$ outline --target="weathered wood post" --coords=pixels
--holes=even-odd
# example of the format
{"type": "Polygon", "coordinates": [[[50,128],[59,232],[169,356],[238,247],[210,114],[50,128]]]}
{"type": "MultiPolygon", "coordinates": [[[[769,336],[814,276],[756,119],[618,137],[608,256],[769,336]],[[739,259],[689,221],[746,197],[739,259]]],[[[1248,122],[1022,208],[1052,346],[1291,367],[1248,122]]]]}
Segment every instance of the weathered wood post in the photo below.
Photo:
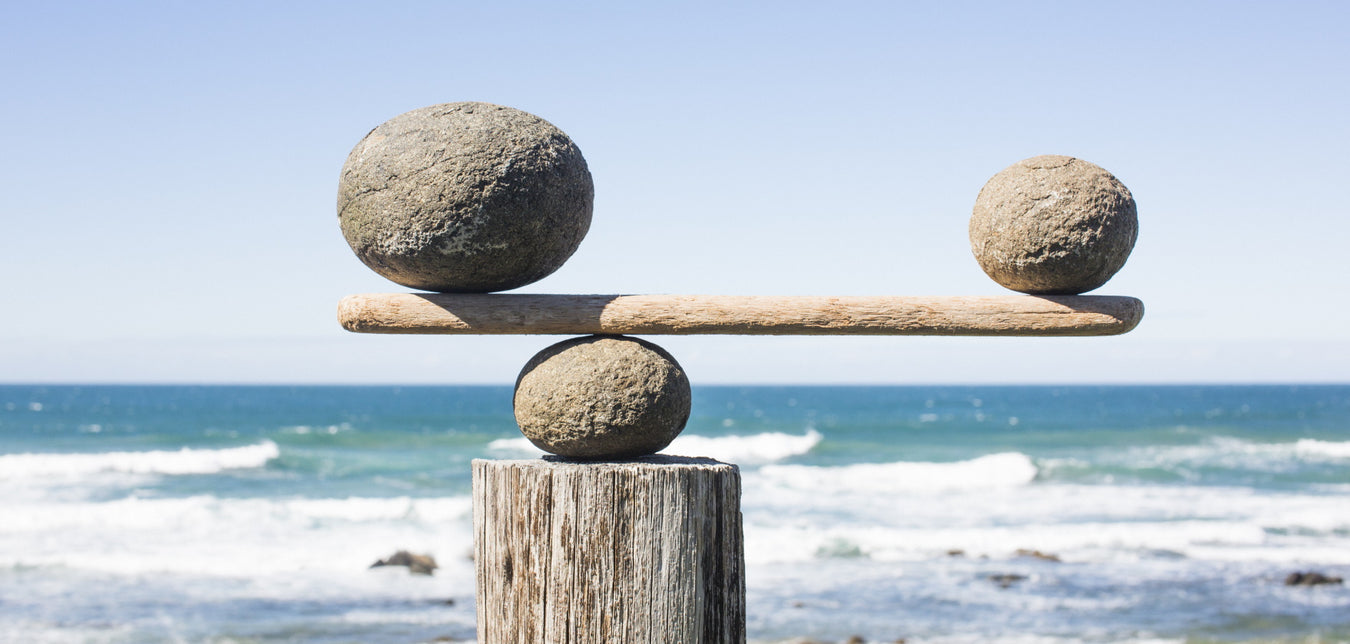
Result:
{"type": "Polygon", "coordinates": [[[554,457],[532,460],[474,460],[473,483],[478,637],[481,644],[574,642],[713,643],[745,642],[745,611],[739,471],[736,466],[702,458],[645,456],[621,462],[575,462],[554,457]]]}

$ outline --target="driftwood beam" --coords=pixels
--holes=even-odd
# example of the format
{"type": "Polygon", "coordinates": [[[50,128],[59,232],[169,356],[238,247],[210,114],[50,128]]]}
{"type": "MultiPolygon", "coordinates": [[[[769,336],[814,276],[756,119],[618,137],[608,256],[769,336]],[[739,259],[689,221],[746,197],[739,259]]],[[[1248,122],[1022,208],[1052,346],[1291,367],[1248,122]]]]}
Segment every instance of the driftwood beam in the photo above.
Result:
{"type": "Polygon", "coordinates": [[[1143,316],[1143,304],[1136,298],[1113,296],[951,296],[947,297],[867,296],[594,295],[532,294],[431,294],[397,293],[350,295],[340,302],[337,315],[342,326],[352,332],[390,334],[536,334],[575,335],[600,334],[681,335],[918,335],[947,336],[1095,336],[1123,334],[1133,329],[1143,316]]]}

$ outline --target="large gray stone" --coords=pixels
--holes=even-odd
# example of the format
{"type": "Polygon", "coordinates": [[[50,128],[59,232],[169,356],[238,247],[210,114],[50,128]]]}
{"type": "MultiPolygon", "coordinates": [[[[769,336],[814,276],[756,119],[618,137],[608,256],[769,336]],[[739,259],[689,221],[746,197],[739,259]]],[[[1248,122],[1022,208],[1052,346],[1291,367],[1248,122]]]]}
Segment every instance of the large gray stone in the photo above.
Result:
{"type": "Polygon", "coordinates": [[[1125,264],[1137,237],[1136,203],[1128,189],[1108,171],[1088,162],[1067,156],[1045,155],[1018,162],[990,178],[979,194],[968,226],[972,250],[982,269],[994,280],[1009,289],[1032,294],[1078,294],[1100,287],[1125,264]]]}
{"type": "Polygon", "coordinates": [[[590,226],[593,198],[593,182],[581,152],[564,133],[543,119],[516,109],[484,103],[464,102],[431,106],[404,113],[375,128],[353,148],[341,172],[337,208],[343,234],[361,261],[381,275],[410,288],[447,292],[489,292],[517,288],[553,273],[574,253],[590,226]]]}
{"type": "Polygon", "coordinates": [[[588,336],[560,342],[539,353],[525,366],[517,380],[514,398],[514,414],[523,434],[540,449],[566,457],[584,459],[610,459],[634,457],[654,453],[666,447],[683,429],[690,413],[691,395],[689,382],[681,367],[666,351],[649,342],[623,336],[588,336]]]}

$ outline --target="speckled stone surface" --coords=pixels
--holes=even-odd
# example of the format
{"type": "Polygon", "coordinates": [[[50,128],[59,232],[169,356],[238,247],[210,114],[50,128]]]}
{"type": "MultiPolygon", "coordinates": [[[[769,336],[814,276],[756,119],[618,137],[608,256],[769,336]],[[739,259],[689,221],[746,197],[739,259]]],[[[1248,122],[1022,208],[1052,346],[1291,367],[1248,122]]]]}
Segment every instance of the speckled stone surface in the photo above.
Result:
{"type": "Polygon", "coordinates": [[[690,384],[682,368],[666,351],[649,342],[624,336],[588,336],[560,342],[539,353],[525,366],[517,380],[514,398],[514,414],[523,434],[538,448],[561,456],[580,459],[618,459],[654,453],[666,447],[683,429],[690,414],[691,398],[690,384]]]}
{"type": "Polygon", "coordinates": [[[398,284],[417,289],[446,292],[488,292],[512,289],[537,281],[557,270],[575,251],[590,226],[594,185],[580,149],[560,130],[544,120],[520,110],[486,103],[463,102],[437,105],[406,112],[375,128],[353,148],[342,169],[337,204],[339,221],[346,240],[365,265],[398,284]]]}
{"type": "Polygon", "coordinates": [[[1091,163],[1067,156],[1045,155],[1018,162],[992,177],[979,193],[968,228],[972,250],[982,269],[995,281],[1010,289],[1031,294],[1077,294],[1099,288],[1125,264],[1137,237],[1137,207],[1129,190],[1109,172],[1091,163]]]}

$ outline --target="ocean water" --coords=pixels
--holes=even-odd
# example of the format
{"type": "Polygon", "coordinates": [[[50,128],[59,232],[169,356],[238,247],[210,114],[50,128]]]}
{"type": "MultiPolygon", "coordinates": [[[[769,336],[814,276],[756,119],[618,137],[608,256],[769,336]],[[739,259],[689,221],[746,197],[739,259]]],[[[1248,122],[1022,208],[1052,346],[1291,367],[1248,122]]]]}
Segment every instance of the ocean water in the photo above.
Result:
{"type": "MultiPolygon", "coordinates": [[[[1350,586],[1287,587],[1284,576],[1305,569],[1350,578],[1350,386],[1153,387],[697,387],[691,424],[667,453],[718,458],[742,466],[750,640],[865,638],[885,642],[1350,642],[1350,586]]],[[[242,387],[0,386],[0,642],[424,642],[474,639],[470,459],[519,458],[537,454],[515,431],[508,387],[242,387]],[[400,549],[433,553],[442,567],[430,578],[369,564],[400,549]]]]}

